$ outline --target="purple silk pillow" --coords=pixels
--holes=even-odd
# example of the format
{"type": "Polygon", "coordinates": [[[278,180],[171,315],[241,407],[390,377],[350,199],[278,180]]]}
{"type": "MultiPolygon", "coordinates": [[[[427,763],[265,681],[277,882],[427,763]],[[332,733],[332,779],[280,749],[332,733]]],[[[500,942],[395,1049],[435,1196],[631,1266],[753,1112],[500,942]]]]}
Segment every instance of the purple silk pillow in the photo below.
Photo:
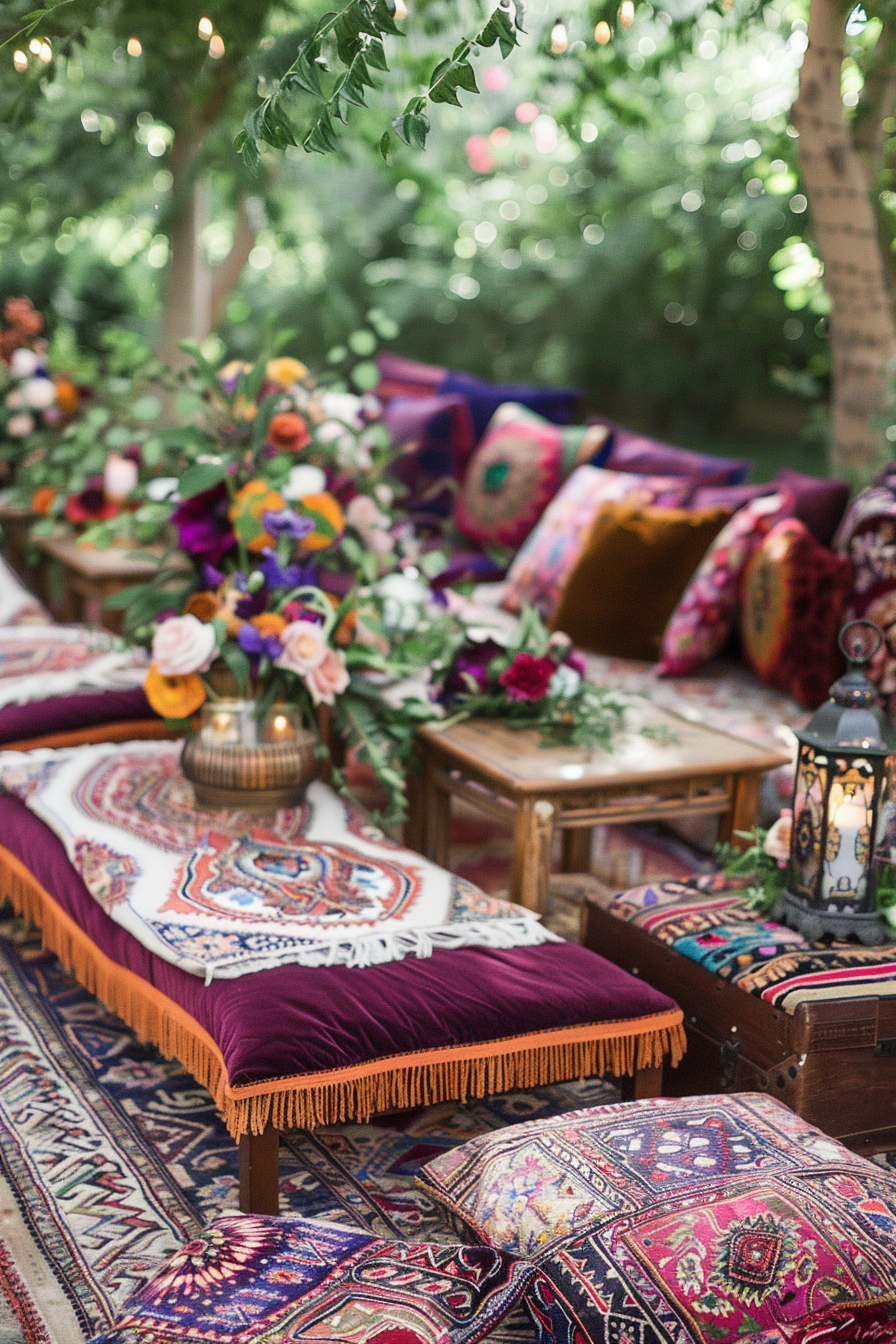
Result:
{"type": "Polygon", "coordinates": [[[785,488],[794,498],[794,516],[801,521],[822,545],[829,546],[846,509],[850,492],[848,484],[841,480],[817,478],[805,475],[793,469],[785,467],[779,470],[774,479],[774,484],[785,488]]]}
{"type": "Polygon", "coordinates": [[[739,485],[744,482],[752,464],[749,460],[708,455],[675,447],[632,432],[600,417],[594,417],[592,423],[606,424],[613,433],[612,448],[605,464],[608,469],[650,475],[672,475],[693,477],[695,484],[739,485]]]}
{"type": "Polygon", "coordinates": [[[712,485],[697,485],[687,502],[687,506],[696,511],[723,506],[731,508],[735,512],[755,499],[774,493],[777,487],[771,483],[718,486],[712,485]]]}

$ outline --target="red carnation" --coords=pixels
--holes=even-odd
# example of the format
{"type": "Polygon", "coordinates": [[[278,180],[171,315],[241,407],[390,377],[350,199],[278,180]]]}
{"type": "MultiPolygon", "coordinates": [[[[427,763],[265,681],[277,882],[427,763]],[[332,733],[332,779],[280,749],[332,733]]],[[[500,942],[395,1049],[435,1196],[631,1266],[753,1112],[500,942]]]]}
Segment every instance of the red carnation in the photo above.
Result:
{"type": "Polygon", "coordinates": [[[497,679],[507,692],[509,698],[518,701],[531,701],[543,698],[548,691],[551,679],[556,669],[555,661],[548,656],[540,657],[525,652],[517,654],[511,666],[497,679]]]}

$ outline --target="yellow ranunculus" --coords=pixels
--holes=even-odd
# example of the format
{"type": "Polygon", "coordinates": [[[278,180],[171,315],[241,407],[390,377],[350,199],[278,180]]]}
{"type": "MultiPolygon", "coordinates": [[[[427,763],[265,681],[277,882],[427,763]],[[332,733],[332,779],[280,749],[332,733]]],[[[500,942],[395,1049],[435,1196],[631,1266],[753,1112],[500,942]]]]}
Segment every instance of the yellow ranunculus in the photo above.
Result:
{"type": "Polygon", "coordinates": [[[283,356],[272,359],[267,363],[265,372],[267,380],[280,386],[286,388],[307,377],[308,371],[305,365],[300,361],[291,357],[283,356]]]}
{"type": "Polygon", "coordinates": [[[345,520],[341,506],[334,496],[327,491],[304,496],[297,504],[297,511],[311,516],[315,514],[320,515],[332,529],[331,535],[316,529],[303,539],[299,545],[306,550],[322,550],[334,544],[344,530],[345,520]]]}
{"type": "Polygon", "coordinates": [[[144,690],[151,707],[161,717],[169,719],[184,719],[197,712],[206,699],[206,689],[200,677],[195,673],[173,676],[163,676],[158,670],[156,664],[152,662],[144,682],[144,690]]]}

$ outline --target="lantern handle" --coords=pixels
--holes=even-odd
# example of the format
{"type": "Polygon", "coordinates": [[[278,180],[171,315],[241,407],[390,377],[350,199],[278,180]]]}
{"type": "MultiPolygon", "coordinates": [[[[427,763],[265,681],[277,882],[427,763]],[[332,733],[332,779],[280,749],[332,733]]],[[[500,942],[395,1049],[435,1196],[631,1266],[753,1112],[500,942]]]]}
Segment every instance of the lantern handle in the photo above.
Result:
{"type": "Polygon", "coordinates": [[[841,630],[838,639],[838,645],[850,665],[850,670],[863,667],[870,663],[883,644],[883,633],[874,622],[862,619],[856,619],[845,624],[841,630]]]}

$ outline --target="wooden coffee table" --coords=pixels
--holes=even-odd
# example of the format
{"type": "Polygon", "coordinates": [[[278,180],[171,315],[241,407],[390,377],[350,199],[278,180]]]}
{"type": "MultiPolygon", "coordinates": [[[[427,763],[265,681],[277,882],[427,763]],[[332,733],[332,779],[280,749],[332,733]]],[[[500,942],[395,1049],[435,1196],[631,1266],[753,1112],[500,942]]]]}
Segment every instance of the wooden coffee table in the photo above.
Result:
{"type": "Polygon", "coordinates": [[[735,832],[754,828],[762,773],[790,762],[790,755],[696,724],[635,696],[612,752],[573,747],[542,747],[537,731],[512,729],[499,720],[470,719],[441,730],[436,723],[418,730],[419,770],[410,783],[410,812],[404,840],[435,862],[450,867],[450,818],[452,797],[462,798],[512,826],[514,843],[509,898],[531,909],[542,909],[547,894],[553,829],[561,829],[563,872],[584,872],[590,867],[591,829],[596,825],[658,820],[669,817],[719,815],[721,839],[733,840],[735,832]]]}
{"type": "MultiPolygon", "coordinates": [[[[124,612],[103,607],[105,600],[125,587],[152,579],[158,572],[164,551],[158,546],[96,548],[79,544],[73,535],[63,532],[52,536],[35,538],[35,544],[46,559],[62,567],[62,605],[57,614],[62,621],[99,625],[117,634],[123,629],[124,612]]],[[[188,574],[190,567],[186,556],[177,558],[171,563],[188,574]]]]}

